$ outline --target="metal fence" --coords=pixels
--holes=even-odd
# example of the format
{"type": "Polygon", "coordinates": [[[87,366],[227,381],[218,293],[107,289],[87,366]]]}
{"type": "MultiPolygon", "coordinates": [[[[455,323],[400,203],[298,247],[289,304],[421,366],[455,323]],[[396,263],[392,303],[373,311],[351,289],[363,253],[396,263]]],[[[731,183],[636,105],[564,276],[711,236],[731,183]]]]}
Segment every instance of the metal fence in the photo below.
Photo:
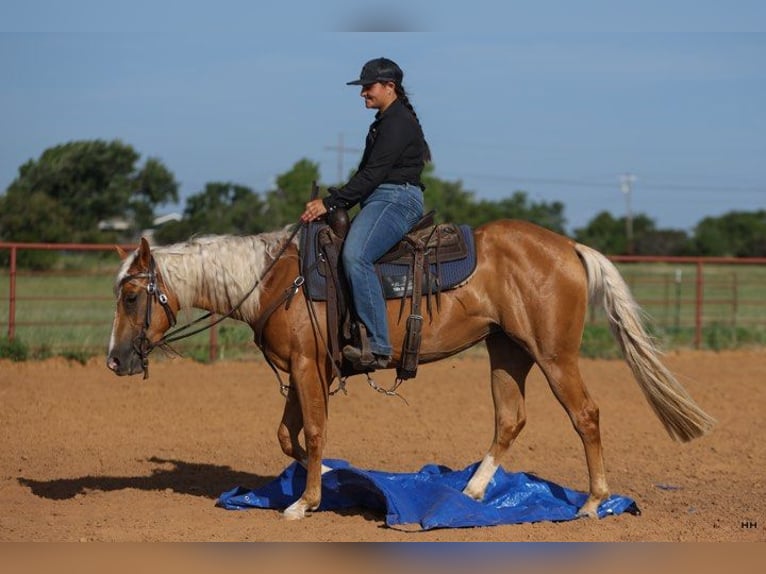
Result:
{"type": "Polygon", "coordinates": [[[726,336],[735,347],[738,343],[766,343],[766,258],[683,257],[615,256],[611,260],[616,263],[639,303],[649,316],[653,325],[662,331],[664,336],[678,343],[687,343],[697,349],[704,347],[717,348],[716,338],[726,336]],[[688,333],[688,337],[678,336],[688,333]]]}
{"type": "MultiPolygon", "coordinates": [[[[99,354],[105,351],[114,312],[113,280],[120,263],[112,245],[13,243],[0,243],[0,255],[7,263],[0,271],[0,339],[23,341],[36,355],[71,353],[99,354]],[[56,265],[51,270],[35,271],[18,267],[19,254],[26,251],[53,251],[58,253],[56,265]]],[[[655,330],[668,346],[686,346],[696,348],[715,348],[725,335],[727,346],[751,343],[766,344],[766,259],[618,256],[612,258],[630,286],[638,302],[647,313],[655,330]]],[[[252,334],[247,326],[228,319],[217,327],[183,342],[178,349],[207,361],[253,354],[252,334]]],[[[596,308],[589,315],[589,325],[605,325],[603,314],[596,308]]],[[[121,246],[129,250],[135,246],[121,246]]]]}
{"type": "MultiPolygon", "coordinates": [[[[113,281],[120,265],[115,244],[63,244],[0,242],[0,260],[7,261],[0,271],[0,339],[23,342],[33,358],[61,355],[79,359],[106,352],[115,306],[113,291],[113,281]],[[52,269],[40,270],[28,269],[18,264],[20,253],[41,251],[57,253],[56,262],[52,269]]],[[[253,352],[252,334],[246,325],[228,320],[202,333],[192,337],[177,346],[179,352],[204,360],[213,361],[224,357],[223,352],[253,352]],[[219,338],[221,333],[227,334],[223,347],[219,338]]],[[[204,313],[188,311],[189,320],[204,313]]],[[[134,250],[135,245],[119,245],[126,251],[134,250]]]]}

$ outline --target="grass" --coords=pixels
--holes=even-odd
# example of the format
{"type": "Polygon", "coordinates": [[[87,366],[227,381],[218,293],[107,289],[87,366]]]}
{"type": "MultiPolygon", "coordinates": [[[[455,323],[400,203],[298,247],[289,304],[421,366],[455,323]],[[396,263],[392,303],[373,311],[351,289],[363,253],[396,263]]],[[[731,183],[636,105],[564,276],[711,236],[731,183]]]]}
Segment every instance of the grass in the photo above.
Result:
{"type": "MultiPolygon", "coordinates": [[[[655,321],[665,327],[680,327],[694,324],[697,283],[696,265],[644,264],[618,264],[624,277],[638,300],[655,321]]],[[[766,277],[766,266],[708,264],[703,267],[702,284],[704,295],[704,318],[706,323],[730,323],[734,325],[762,324],[766,318],[766,298],[763,287],[766,277]]]]}
{"type": "MultiPolygon", "coordinates": [[[[113,283],[119,264],[113,256],[112,261],[105,261],[103,254],[83,254],[77,253],[61,257],[58,268],[49,272],[34,272],[19,270],[16,277],[15,330],[14,340],[0,339],[0,358],[37,359],[59,356],[78,362],[85,362],[91,357],[105,355],[111,330],[115,307],[113,283]]],[[[232,320],[227,320],[217,326],[218,346],[218,358],[232,358],[255,357],[257,350],[252,342],[252,332],[248,326],[232,320]]],[[[181,354],[204,362],[210,360],[210,331],[205,331],[173,345],[181,354]]],[[[10,309],[10,280],[8,270],[4,269],[0,274],[0,326],[2,335],[7,335],[10,309]]],[[[197,311],[183,311],[179,317],[179,325],[203,314],[197,311]]]]}
{"type": "Polygon", "coordinates": [[[28,347],[24,342],[18,339],[10,339],[6,337],[4,338],[0,338],[0,359],[7,359],[18,362],[19,361],[23,361],[27,359],[29,355],[28,347]]]}
{"type": "MultiPolygon", "coordinates": [[[[110,335],[115,303],[111,288],[119,262],[106,260],[101,253],[93,257],[79,254],[71,259],[66,258],[56,271],[42,273],[18,272],[16,280],[16,323],[14,340],[0,339],[0,358],[19,360],[63,356],[81,363],[91,357],[105,354],[110,335]]],[[[704,304],[701,348],[718,350],[766,343],[766,265],[704,265],[704,304]]],[[[631,264],[618,265],[635,296],[650,319],[649,330],[663,348],[692,347],[695,343],[697,277],[695,265],[631,264]]],[[[251,329],[242,323],[227,319],[217,327],[217,358],[222,359],[258,358],[260,354],[253,342],[251,329]]],[[[619,351],[610,334],[602,310],[592,309],[589,313],[583,338],[582,355],[592,357],[619,357],[619,351]]],[[[210,360],[211,332],[206,331],[174,344],[182,355],[206,362],[210,360]]],[[[0,335],[7,335],[9,315],[9,276],[6,268],[0,274],[0,335]]],[[[194,311],[180,314],[179,325],[198,317],[201,313],[194,311]]]]}

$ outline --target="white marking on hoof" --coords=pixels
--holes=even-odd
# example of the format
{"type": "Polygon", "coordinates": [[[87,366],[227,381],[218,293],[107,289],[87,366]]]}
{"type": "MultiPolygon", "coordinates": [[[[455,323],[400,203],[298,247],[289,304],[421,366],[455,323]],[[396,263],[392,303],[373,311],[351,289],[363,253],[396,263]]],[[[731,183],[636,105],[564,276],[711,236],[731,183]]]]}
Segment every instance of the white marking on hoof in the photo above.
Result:
{"type": "Polygon", "coordinates": [[[299,499],[283,511],[283,517],[287,520],[299,520],[304,518],[306,514],[306,510],[307,506],[303,499],[299,499]]]}
{"type": "Polygon", "coordinates": [[[463,493],[473,499],[479,501],[483,499],[488,485],[495,473],[499,465],[495,463],[494,457],[488,454],[484,458],[464,489],[463,493]]]}
{"type": "Polygon", "coordinates": [[[601,502],[595,501],[587,501],[578,511],[576,515],[577,518],[589,518],[598,519],[598,508],[601,502]]]}

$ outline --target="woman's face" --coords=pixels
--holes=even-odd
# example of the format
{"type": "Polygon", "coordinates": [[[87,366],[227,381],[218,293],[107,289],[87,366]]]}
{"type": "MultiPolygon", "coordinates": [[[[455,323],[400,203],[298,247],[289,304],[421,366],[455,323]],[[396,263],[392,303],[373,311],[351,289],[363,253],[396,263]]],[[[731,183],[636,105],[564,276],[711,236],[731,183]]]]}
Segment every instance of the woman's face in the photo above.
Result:
{"type": "Polygon", "coordinates": [[[384,83],[376,82],[375,83],[362,86],[360,95],[365,101],[366,108],[371,109],[376,109],[383,111],[397,98],[393,82],[388,82],[384,83]]]}

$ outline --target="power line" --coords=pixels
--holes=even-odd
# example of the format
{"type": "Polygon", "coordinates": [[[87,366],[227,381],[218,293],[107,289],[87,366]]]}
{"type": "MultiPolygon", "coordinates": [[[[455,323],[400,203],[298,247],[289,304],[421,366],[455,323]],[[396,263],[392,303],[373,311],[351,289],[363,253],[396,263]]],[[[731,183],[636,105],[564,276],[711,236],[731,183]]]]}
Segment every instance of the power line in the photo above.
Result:
{"type": "MultiPolygon", "coordinates": [[[[614,183],[602,181],[561,178],[543,178],[523,176],[488,174],[462,174],[459,179],[468,178],[545,185],[564,185],[574,187],[598,187],[615,189],[614,183]]],[[[751,187],[743,186],[718,186],[663,182],[642,180],[641,188],[647,189],[710,192],[749,193],[766,193],[766,186],[755,186],[751,187]]]]}
{"type": "Polygon", "coordinates": [[[534,183],[546,185],[564,185],[594,187],[604,187],[615,188],[613,183],[580,180],[549,178],[541,178],[522,176],[466,173],[459,176],[459,179],[469,178],[502,181],[511,181],[519,183],[534,183]]]}
{"type": "Polygon", "coordinates": [[[751,193],[756,193],[761,192],[766,193],[766,186],[762,187],[722,186],[698,185],[694,184],[679,184],[658,182],[652,183],[651,180],[648,184],[642,183],[642,187],[650,189],[663,189],[683,191],[718,192],[751,193]]]}

